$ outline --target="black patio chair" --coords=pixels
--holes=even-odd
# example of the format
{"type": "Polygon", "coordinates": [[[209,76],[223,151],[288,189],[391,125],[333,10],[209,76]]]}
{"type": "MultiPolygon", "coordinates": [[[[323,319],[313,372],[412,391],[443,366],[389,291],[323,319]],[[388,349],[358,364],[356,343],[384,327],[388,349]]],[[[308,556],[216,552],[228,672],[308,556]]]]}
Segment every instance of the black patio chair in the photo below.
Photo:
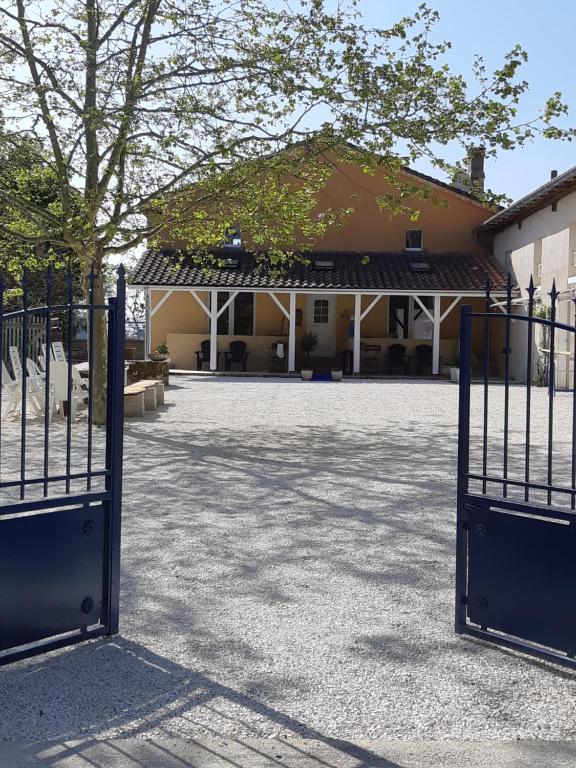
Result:
{"type": "Polygon", "coordinates": [[[392,374],[394,370],[402,369],[401,370],[403,374],[407,373],[408,358],[406,354],[406,349],[404,345],[400,344],[393,344],[389,346],[387,355],[388,369],[389,374],[392,374]]]}
{"type": "Polygon", "coordinates": [[[429,345],[419,345],[415,347],[416,370],[416,374],[419,375],[430,369],[430,373],[432,373],[432,368],[433,356],[432,347],[429,345]]]}
{"type": "Polygon", "coordinates": [[[246,350],[246,342],[236,340],[230,343],[229,347],[229,351],[224,353],[225,359],[225,370],[230,372],[232,364],[238,364],[242,365],[242,369],[245,373],[247,369],[247,359],[249,354],[246,350]]]}
{"type": "Polygon", "coordinates": [[[204,363],[210,364],[210,340],[206,340],[201,343],[201,350],[196,351],[197,365],[197,370],[202,370],[204,363]]]}
{"type": "Polygon", "coordinates": [[[363,362],[366,373],[378,374],[379,361],[382,350],[382,346],[378,344],[366,344],[363,348],[363,362]]]}

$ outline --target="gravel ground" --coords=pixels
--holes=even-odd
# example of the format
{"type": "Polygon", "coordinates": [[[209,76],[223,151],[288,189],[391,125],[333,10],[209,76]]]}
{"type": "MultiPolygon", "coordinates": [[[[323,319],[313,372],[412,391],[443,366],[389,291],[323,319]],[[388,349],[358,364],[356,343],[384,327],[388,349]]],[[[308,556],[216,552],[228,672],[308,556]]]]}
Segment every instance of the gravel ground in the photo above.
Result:
{"type": "MultiPolygon", "coordinates": [[[[165,409],[126,426],[121,636],[80,646],[0,669],[0,739],[27,739],[273,737],[424,740],[499,739],[573,739],[576,716],[576,674],[453,634],[453,603],[457,388],[442,382],[349,381],[339,384],[290,380],[181,377],[167,392],[165,409]]],[[[572,411],[570,395],[557,395],[557,469],[565,465],[572,411]]],[[[511,389],[511,470],[522,453],[524,401],[521,389],[511,389]]],[[[545,434],[545,392],[536,390],[533,435],[535,471],[542,465],[545,434]]],[[[503,414],[502,387],[491,391],[495,429],[503,414]]],[[[473,387],[474,440],[481,417],[481,388],[473,387]]],[[[490,446],[491,463],[501,462],[501,446],[495,439],[490,446]]]]}

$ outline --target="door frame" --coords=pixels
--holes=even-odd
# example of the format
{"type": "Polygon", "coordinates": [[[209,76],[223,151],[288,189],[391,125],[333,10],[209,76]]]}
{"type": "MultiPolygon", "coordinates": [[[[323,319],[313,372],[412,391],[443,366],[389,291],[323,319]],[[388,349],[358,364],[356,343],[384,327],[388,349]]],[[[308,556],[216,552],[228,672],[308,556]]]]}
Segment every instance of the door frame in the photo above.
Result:
{"type": "Polygon", "coordinates": [[[317,348],[314,352],[317,357],[336,357],[336,295],[332,294],[310,294],[307,299],[306,328],[306,332],[316,334],[319,340],[317,348]],[[314,303],[319,300],[324,300],[328,301],[328,323],[314,323],[314,303]]]}

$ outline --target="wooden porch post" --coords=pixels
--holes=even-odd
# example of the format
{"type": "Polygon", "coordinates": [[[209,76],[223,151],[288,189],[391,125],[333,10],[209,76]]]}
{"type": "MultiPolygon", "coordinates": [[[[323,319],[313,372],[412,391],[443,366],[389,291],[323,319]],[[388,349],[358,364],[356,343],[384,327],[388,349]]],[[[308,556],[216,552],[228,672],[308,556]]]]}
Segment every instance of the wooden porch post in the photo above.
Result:
{"type": "Polygon", "coordinates": [[[296,322],[295,324],[296,316],[296,292],[290,292],[289,297],[289,329],[288,352],[288,372],[295,372],[295,343],[296,339],[295,336],[296,322]]]}
{"type": "Polygon", "coordinates": [[[145,292],[145,346],[144,355],[146,359],[151,351],[151,320],[150,311],[151,291],[150,287],[146,287],[145,292]]]}
{"type": "Polygon", "coordinates": [[[218,298],[218,290],[211,290],[210,293],[210,371],[216,371],[218,366],[217,341],[217,336],[218,298]]]}
{"type": "Polygon", "coordinates": [[[433,332],[433,346],[432,373],[434,375],[438,375],[440,371],[440,331],[442,319],[441,316],[441,295],[434,295],[433,332]]]}
{"type": "Polygon", "coordinates": [[[355,297],[354,329],[353,346],[353,373],[356,374],[360,373],[360,352],[361,330],[361,294],[356,292],[355,297]]]}

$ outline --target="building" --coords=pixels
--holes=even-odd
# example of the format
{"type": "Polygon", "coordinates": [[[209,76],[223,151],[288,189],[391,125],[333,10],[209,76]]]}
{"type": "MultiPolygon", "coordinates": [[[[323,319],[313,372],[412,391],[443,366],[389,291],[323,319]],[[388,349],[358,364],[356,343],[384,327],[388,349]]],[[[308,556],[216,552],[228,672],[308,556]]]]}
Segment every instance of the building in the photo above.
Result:
{"type": "MultiPolygon", "coordinates": [[[[574,305],[572,300],[576,286],[576,166],[559,175],[553,170],[548,182],[488,219],[478,230],[479,237],[492,252],[505,271],[510,271],[519,290],[521,299],[515,307],[517,313],[527,314],[528,287],[532,275],[536,291],[536,301],[544,305],[550,305],[549,293],[554,280],[559,293],[557,320],[570,325],[574,325],[574,305]]],[[[513,322],[511,329],[511,348],[510,365],[511,377],[518,381],[526,381],[527,340],[526,323],[513,322]]],[[[555,339],[556,353],[556,382],[559,387],[572,387],[573,353],[568,333],[559,330],[555,339]]],[[[536,366],[539,354],[546,353],[538,336],[534,341],[533,359],[536,366]]]]}
{"type": "MultiPolygon", "coordinates": [[[[300,341],[304,334],[313,334],[319,339],[310,364],[316,371],[337,368],[356,373],[440,373],[442,368],[457,363],[459,341],[459,307],[463,301],[481,309],[487,274],[492,281],[494,298],[504,295],[506,274],[475,233],[490,212],[471,192],[407,169],[403,173],[410,183],[430,189],[440,203],[417,199],[420,216],[415,224],[408,215],[391,216],[377,205],[378,196],[395,193],[383,173],[366,174],[357,163],[338,164],[319,196],[319,209],[354,207],[343,228],[330,228],[312,251],[304,253],[306,263],[300,262],[278,274],[259,269],[253,255],[243,248],[240,234],[214,254],[221,259],[221,268],[207,272],[188,258],[178,261],[168,235],[158,250],[146,252],[136,267],[132,282],[146,291],[148,307],[147,342],[149,351],[163,341],[169,346],[172,362],[178,369],[195,369],[198,364],[213,371],[224,368],[231,341],[243,341],[248,352],[247,370],[265,372],[272,368],[293,372],[308,362],[300,341]],[[209,354],[198,356],[203,344],[209,354]],[[281,359],[276,358],[279,343],[281,359]]],[[[484,176],[477,155],[471,167],[478,183],[484,176]]],[[[482,340],[475,340],[475,352],[480,356],[482,340]]],[[[500,368],[499,356],[496,352],[491,366],[500,368]]]]}

